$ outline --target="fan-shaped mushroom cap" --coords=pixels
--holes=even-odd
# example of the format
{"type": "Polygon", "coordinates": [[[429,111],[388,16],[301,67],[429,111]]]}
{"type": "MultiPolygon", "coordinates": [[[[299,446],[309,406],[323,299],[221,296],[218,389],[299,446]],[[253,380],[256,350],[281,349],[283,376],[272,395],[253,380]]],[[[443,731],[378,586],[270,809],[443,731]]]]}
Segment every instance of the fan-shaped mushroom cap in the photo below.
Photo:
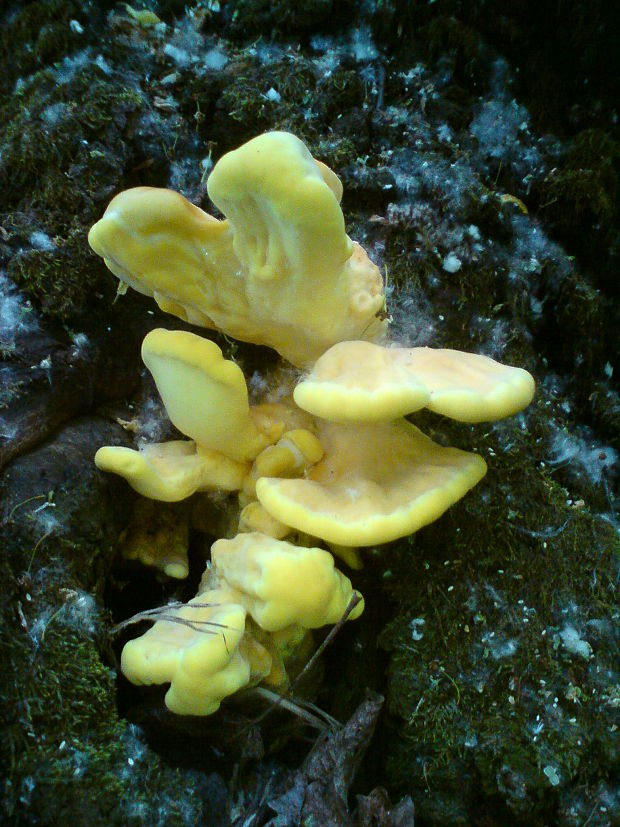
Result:
{"type": "Polygon", "coordinates": [[[157,443],[145,446],[139,451],[124,447],[104,446],[95,453],[95,463],[100,470],[115,473],[125,478],[134,490],[148,498],[168,502],[178,502],[198,491],[239,490],[250,468],[249,464],[240,463],[214,451],[198,449],[194,442],[177,440],[164,443],[157,443]]]}
{"type": "Polygon", "coordinates": [[[339,202],[343,190],[337,176],[323,164],[318,164],[299,138],[284,132],[271,132],[259,136],[220,158],[208,180],[209,196],[230,221],[235,252],[249,276],[248,290],[251,298],[263,296],[264,308],[255,307],[268,325],[270,318],[275,328],[272,345],[296,365],[309,364],[334,342],[364,336],[370,339],[381,332],[383,325],[376,317],[384,303],[382,278],[377,267],[371,262],[363,249],[347,237],[339,202]]]}
{"type": "Polygon", "coordinates": [[[223,274],[228,273],[232,279],[240,265],[232,249],[232,236],[228,223],[219,221],[205,213],[178,193],[171,190],[147,187],[137,187],[120,193],[112,199],[103,216],[90,230],[88,240],[92,250],[103,258],[106,265],[121,281],[143,294],[153,297],[161,309],[197,325],[216,329],[217,323],[210,315],[210,311],[217,313],[226,302],[227,288],[220,284],[223,274]]]}
{"type": "Polygon", "coordinates": [[[159,620],[142,636],[125,644],[121,659],[121,670],[132,683],[149,685],[171,682],[165,697],[166,704],[171,711],[185,715],[209,715],[217,710],[222,700],[248,684],[251,678],[251,666],[238,649],[244,633],[246,612],[242,606],[232,601],[228,591],[211,591],[200,594],[183,607],[171,609],[169,613],[175,620],[159,620]]]}
{"type": "MultiPolygon", "coordinates": [[[[305,628],[315,628],[337,622],[342,616],[354,592],[350,580],[334,567],[334,560],[331,554],[323,549],[301,547],[258,533],[239,534],[232,540],[219,539],[212,547],[213,577],[240,592],[238,600],[243,603],[254,620],[262,629],[272,632],[297,624],[305,628]]],[[[358,617],[364,608],[362,602],[351,612],[351,619],[358,617]]]]}
{"type": "Polygon", "coordinates": [[[170,419],[179,430],[192,437],[193,441],[173,441],[145,446],[138,451],[123,447],[105,446],[96,453],[95,462],[99,468],[124,476],[135,490],[149,498],[172,502],[184,499],[197,491],[240,490],[246,481],[253,496],[254,482],[249,480],[252,460],[259,456],[289,428],[290,438],[284,440],[278,454],[290,455],[291,468],[297,460],[314,461],[321,446],[311,432],[299,426],[311,424],[311,417],[292,404],[274,403],[249,407],[246,380],[235,362],[224,359],[221,350],[215,343],[187,332],[157,329],[146,335],[142,349],[143,360],[152,373],[170,419]]]}
{"type": "Polygon", "coordinates": [[[131,522],[120,537],[120,548],[122,556],[129,560],[138,560],[145,565],[158,569],[169,577],[180,579],[187,577],[189,570],[188,556],[189,536],[189,513],[185,505],[179,506],[165,505],[150,499],[138,498],[134,505],[131,522]]]}
{"type": "Polygon", "coordinates": [[[389,422],[353,425],[339,425],[323,421],[318,435],[325,452],[325,458],[311,468],[304,479],[260,478],[256,484],[257,497],[267,511],[283,523],[332,543],[348,546],[367,546],[385,542],[410,534],[436,519],[480,480],[486,472],[486,464],[478,455],[439,446],[403,418],[389,422]]]}
{"type": "Polygon", "coordinates": [[[363,340],[337,343],[320,357],[310,373],[294,390],[294,399],[301,408],[317,416],[336,422],[352,421],[365,422],[393,419],[426,407],[433,411],[463,422],[478,422],[500,419],[518,412],[530,403],[534,392],[534,379],[523,369],[503,365],[485,356],[446,349],[418,348],[386,348],[363,340]]]}
{"type": "Polygon", "coordinates": [[[90,230],[89,242],[116,276],[142,293],[153,296],[161,308],[195,324],[218,329],[240,340],[269,345],[298,367],[310,364],[337,340],[378,337],[386,325],[377,317],[385,304],[381,274],[362,248],[347,237],[339,201],[343,190],[337,176],[323,164],[316,162],[304,144],[290,133],[272,132],[258,137],[220,159],[208,179],[209,195],[230,220],[218,222],[174,192],[140,187],[115,196],[101,220],[90,230]]]}
{"type": "Polygon", "coordinates": [[[243,373],[237,364],[224,358],[220,348],[213,342],[188,332],[157,329],[146,335],[142,347],[142,359],[152,374],[169,417],[173,424],[202,448],[216,451],[241,462],[252,459],[269,443],[251,419],[246,382],[243,373]]]}
{"type": "MultiPolygon", "coordinates": [[[[293,135],[282,132],[271,132],[259,136],[223,156],[217,163],[208,179],[209,196],[230,221],[234,236],[233,247],[240,260],[254,276],[267,282],[301,274],[330,271],[343,265],[351,256],[353,244],[344,231],[344,221],[335,192],[326,179],[335,184],[336,177],[324,164],[319,167],[302,141],[293,135]]],[[[314,278],[305,290],[322,289],[314,278]]]]}

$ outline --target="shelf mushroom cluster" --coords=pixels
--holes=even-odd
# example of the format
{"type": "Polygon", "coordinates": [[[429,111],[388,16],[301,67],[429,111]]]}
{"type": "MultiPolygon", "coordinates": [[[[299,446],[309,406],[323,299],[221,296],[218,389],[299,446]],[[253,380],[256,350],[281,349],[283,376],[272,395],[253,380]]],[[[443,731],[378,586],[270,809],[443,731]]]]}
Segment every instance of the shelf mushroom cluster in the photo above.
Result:
{"type": "MultiPolygon", "coordinates": [[[[171,191],[140,187],[117,195],[89,234],[89,242],[121,282],[153,297],[161,308],[193,323],[218,330],[245,341],[271,346],[305,374],[282,402],[250,405],[244,374],[213,342],[190,332],[155,329],[145,338],[141,352],[172,422],[188,439],[150,445],[138,451],[119,447],[101,447],[94,458],[100,469],[120,474],[144,497],[165,502],[181,502],[197,492],[238,492],[241,509],[237,537],[215,542],[200,593],[171,619],[159,620],[143,637],[126,644],[122,659],[123,672],[136,683],[171,683],[165,702],[174,712],[209,715],[226,696],[257,682],[286,686],[286,657],[307,639],[307,630],[336,621],[344,612],[354,590],[321,542],[353,568],[360,564],[356,549],[404,537],[436,519],[484,476],[487,467],[479,455],[436,444],[404,417],[423,408],[466,423],[488,421],[512,415],[530,403],[535,386],[529,373],[479,355],[429,348],[400,348],[386,343],[385,301],[380,273],[362,248],[347,237],[339,204],[343,189],[338,178],[293,135],[277,132],[264,134],[222,157],[208,179],[209,195],[228,218],[219,222],[171,191]]],[[[172,562],[163,542],[155,558],[173,577],[184,574],[176,544],[172,562]]],[[[349,617],[359,616],[361,602],[349,617]]]]}
{"type": "MultiPolygon", "coordinates": [[[[284,660],[291,649],[298,650],[309,638],[309,630],[337,622],[346,610],[354,593],[350,580],[335,568],[332,555],[322,548],[301,547],[257,533],[243,533],[230,540],[220,539],[212,546],[211,561],[204,575],[197,596],[175,612],[174,618],[158,620],[144,635],[127,643],[123,650],[121,664],[124,674],[135,684],[171,683],[164,701],[174,713],[189,715],[209,715],[217,710],[222,699],[249,685],[261,682],[280,690],[289,684],[284,660]]],[[[349,615],[356,619],[364,609],[361,599],[349,615]]]]}

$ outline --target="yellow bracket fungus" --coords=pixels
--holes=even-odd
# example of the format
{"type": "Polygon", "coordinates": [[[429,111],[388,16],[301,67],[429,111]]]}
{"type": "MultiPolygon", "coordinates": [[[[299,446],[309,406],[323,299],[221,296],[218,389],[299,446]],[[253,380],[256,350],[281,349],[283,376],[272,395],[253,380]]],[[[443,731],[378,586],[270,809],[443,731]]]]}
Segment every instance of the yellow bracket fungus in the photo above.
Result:
{"type": "Polygon", "coordinates": [[[400,419],[389,422],[345,425],[323,422],[318,436],[325,451],[324,459],[313,467],[304,479],[260,478],[256,484],[257,499],[271,515],[285,524],[332,543],[347,546],[368,546],[389,541],[410,534],[436,519],[480,480],[486,472],[486,464],[478,455],[439,446],[406,420],[400,419]]]}
{"type": "Polygon", "coordinates": [[[534,392],[534,380],[524,369],[503,365],[485,356],[446,349],[420,348],[390,348],[363,341],[350,341],[336,344],[320,357],[307,377],[295,387],[294,400],[301,408],[317,416],[333,421],[373,422],[400,417],[424,407],[459,421],[473,423],[500,419],[515,414],[530,403],[534,392]]]}
{"type": "MultiPolygon", "coordinates": [[[[280,631],[295,624],[310,629],[338,622],[354,594],[350,580],[334,567],[334,559],[329,552],[319,548],[304,548],[257,533],[239,534],[232,540],[221,539],[215,542],[211,552],[215,580],[222,578],[226,586],[241,591],[239,601],[262,629],[271,632],[280,631]]],[[[352,620],[363,612],[363,600],[351,613],[352,620]]]]}
{"type": "Polygon", "coordinates": [[[306,429],[295,429],[285,432],[275,445],[268,446],[257,456],[250,472],[244,481],[243,492],[246,497],[255,498],[255,488],[256,480],[265,476],[292,477],[304,475],[311,465],[319,461],[323,455],[323,450],[320,442],[314,434],[306,429]]]}
{"type": "Polygon", "coordinates": [[[251,419],[246,382],[241,369],[233,361],[224,359],[220,348],[213,342],[187,332],[155,329],[145,337],[142,347],[142,359],[152,374],[169,417],[173,424],[202,448],[220,452],[239,462],[252,461],[269,442],[251,419]]]}
{"type": "MultiPolygon", "coordinates": [[[[226,294],[232,292],[230,287],[219,281],[223,274],[236,274],[239,264],[233,252],[230,226],[208,215],[175,191],[146,187],[139,187],[122,192],[113,198],[104,215],[90,230],[88,240],[93,250],[104,259],[106,266],[123,282],[143,294],[153,297],[161,309],[199,326],[215,328],[217,323],[202,308],[212,307],[217,312],[220,305],[226,306],[226,294]]],[[[241,299],[232,297],[235,304],[241,299]]]]}
{"type": "Polygon", "coordinates": [[[89,233],[89,243],[118,278],[143,293],[153,296],[161,308],[195,324],[215,328],[241,340],[271,346],[296,366],[311,365],[329,346],[344,339],[375,338],[384,331],[384,323],[378,317],[384,304],[382,276],[363,249],[347,237],[339,201],[343,189],[335,173],[313,159],[303,142],[289,133],[271,132],[258,137],[218,160],[208,180],[208,194],[229,220],[217,221],[174,192],[141,187],[118,194],[89,233]]]}
{"type": "Polygon", "coordinates": [[[254,501],[247,504],[242,510],[239,517],[238,532],[259,532],[278,539],[283,539],[289,535],[292,531],[291,527],[285,525],[271,516],[258,501],[254,501]]]}
{"type": "Polygon", "coordinates": [[[130,560],[138,560],[145,565],[158,569],[170,578],[183,579],[188,576],[189,514],[186,506],[166,506],[149,499],[138,499],[135,504],[131,521],[121,540],[121,553],[124,558],[130,560]]]}
{"type": "Polygon", "coordinates": [[[95,463],[99,469],[123,476],[136,491],[146,497],[167,502],[177,502],[187,498],[197,491],[212,491],[219,490],[232,491],[240,489],[250,466],[239,463],[219,453],[200,448],[192,441],[172,441],[143,446],[139,451],[124,447],[104,446],[95,453],[95,463]]]}
{"type": "MultiPolygon", "coordinates": [[[[123,475],[140,494],[161,501],[179,501],[199,491],[238,491],[240,512],[236,538],[216,541],[197,597],[124,647],[122,670],[134,683],[170,683],[165,702],[175,713],[210,715],[227,695],[262,681],[276,688],[286,686],[288,665],[308,655],[312,629],[340,620],[355,593],[349,579],[336,569],[331,553],[316,546],[318,537],[355,569],[361,566],[357,549],[404,537],[436,519],[484,476],[487,466],[479,455],[439,446],[402,417],[424,408],[463,422],[481,422],[509,416],[529,404],[534,393],[534,380],[525,370],[501,365],[487,357],[448,350],[380,346],[387,319],[382,277],[363,249],[346,235],[340,203],[342,182],[293,135],[274,131],[258,137],[218,160],[208,180],[209,196],[227,218],[219,222],[172,191],[139,187],[117,195],[89,234],[89,243],[123,284],[153,297],[161,309],[199,326],[216,329],[244,341],[267,345],[308,373],[284,402],[250,406],[243,372],[213,343],[188,332],[152,331],[144,340],[142,353],[173,424],[189,439],[146,446],[137,451],[118,447],[102,447],[94,458],[99,468],[123,475]]],[[[149,533],[133,529],[129,553],[179,577],[187,569],[186,558],[165,547],[165,532],[153,538],[153,550],[144,547],[149,533]]],[[[355,619],[364,608],[361,601],[349,615],[355,619]]]]}
{"type": "Polygon", "coordinates": [[[184,606],[170,611],[173,620],[159,620],[142,636],[126,643],[121,658],[121,670],[132,683],[145,685],[171,683],[164,700],[171,711],[184,715],[209,715],[216,711],[223,699],[249,684],[251,675],[250,665],[239,650],[245,627],[246,609],[230,600],[230,594],[224,591],[211,591],[199,595],[184,606]]]}
{"type": "Polygon", "coordinates": [[[319,461],[323,455],[323,451],[320,441],[309,431],[301,429],[286,432],[276,444],[268,447],[258,455],[255,461],[255,473],[257,477],[264,476],[295,476],[304,471],[311,465],[319,461]]]}
{"type": "MultiPolygon", "coordinates": [[[[271,686],[283,686],[288,682],[286,666],[309,642],[308,630],[339,621],[355,593],[350,581],[334,567],[334,561],[329,552],[318,548],[300,548],[258,533],[238,535],[234,540],[218,540],[212,547],[212,565],[206,571],[197,596],[184,605],[170,609],[143,636],[126,643],[121,658],[121,668],[127,679],[137,684],[171,683],[164,702],[173,712],[186,715],[209,715],[217,710],[222,700],[242,688],[264,682],[271,686]]],[[[362,613],[364,605],[361,599],[348,617],[352,620],[362,613]]]]}
{"type": "Polygon", "coordinates": [[[279,439],[287,425],[276,420],[278,410],[288,419],[288,410],[283,406],[249,407],[246,381],[239,366],[223,358],[220,348],[214,343],[188,332],[157,329],[146,335],[142,349],[143,360],[152,373],[170,419],[179,430],[191,437],[191,441],[178,440],[144,446],[138,451],[123,447],[106,446],[96,451],[95,462],[100,469],[113,472],[125,477],[133,488],[145,497],[172,502],[187,498],[196,491],[239,490],[251,468],[251,461],[272,442],[279,439]]]}

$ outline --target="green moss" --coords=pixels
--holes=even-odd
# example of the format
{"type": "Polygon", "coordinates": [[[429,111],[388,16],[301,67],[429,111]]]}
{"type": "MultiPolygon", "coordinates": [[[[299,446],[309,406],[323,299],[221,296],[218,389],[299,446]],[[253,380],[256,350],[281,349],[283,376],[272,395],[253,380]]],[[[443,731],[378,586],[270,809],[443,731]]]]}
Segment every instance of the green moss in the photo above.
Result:
{"type": "MultiPolygon", "coordinates": [[[[421,818],[435,818],[443,807],[462,800],[465,792],[454,778],[472,777],[488,798],[486,806],[493,813],[494,800],[530,825],[542,824],[554,809],[553,787],[544,771],[558,773],[562,787],[605,777],[610,754],[613,707],[609,700],[613,646],[610,630],[614,611],[613,570],[620,547],[614,528],[581,505],[573,505],[569,492],[557,482],[552,469],[532,461],[532,445],[548,440],[546,420],[550,410],[542,404],[527,417],[528,430],[513,421],[473,431],[443,421],[439,428],[449,443],[467,447],[468,437],[490,464],[489,474],[479,488],[432,525],[390,551],[391,595],[401,606],[396,618],[384,631],[381,641],[390,653],[388,704],[394,728],[387,752],[389,778],[399,790],[413,793],[421,818]],[[590,663],[565,649],[560,633],[569,622],[596,647],[595,659],[590,663]],[[460,775],[452,773],[455,764],[464,767],[460,775]]],[[[425,422],[416,417],[416,422],[433,435],[432,417],[425,422]]]]}
{"type": "Polygon", "coordinates": [[[184,112],[200,113],[200,129],[206,142],[216,140],[220,151],[237,145],[251,136],[269,130],[283,130],[292,132],[304,140],[315,155],[338,171],[356,160],[366,142],[366,126],[352,130],[349,118],[354,117],[358,128],[369,117],[361,111],[367,96],[366,87],[355,72],[339,68],[327,76],[318,76],[313,62],[296,53],[287,53],[282,61],[265,63],[242,51],[230,69],[232,79],[222,88],[221,82],[198,79],[193,83],[190,96],[193,100],[184,102],[184,112]],[[270,99],[270,90],[277,92],[279,99],[270,99]]]}
{"type": "Polygon", "coordinates": [[[3,162],[0,172],[0,183],[5,197],[4,208],[10,213],[2,223],[9,235],[5,247],[11,276],[43,309],[46,314],[67,322],[80,316],[100,285],[103,269],[89,253],[86,238],[88,229],[100,215],[103,206],[122,178],[128,150],[122,139],[122,130],[129,114],[139,108],[142,100],[139,93],[114,81],[100,78],[100,69],[90,64],[81,69],[66,83],[57,83],[52,72],[45,71],[32,78],[20,94],[7,101],[0,112],[7,125],[0,142],[3,162]],[[32,230],[42,230],[53,242],[54,249],[39,250],[29,247],[32,230]]]}
{"type": "Polygon", "coordinates": [[[5,159],[0,175],[0,183],[6,195],[5,207],[20,210],[31,208],[43,209],[62,225],[70,222],[78,209],[90,206],[89,202],[112,172],[117,172],[125,154],[116,128],[111,134],[105,130],[112,122],[121,125],[126,121],[127,114],[139,108],[142,100],[138,92],[113,81],[101,80],[99,69],[90,64],[77,71],[69,83],[59,84],[50,72],[44,72],[29,81],[28,88],[8,102],[0,112],[7,125],[2,137],[2,152],[5,159]],[[105,138],[106,147],[96,145],[98,137],[105,138]]]}
{"type": "Polygon", "coordinates": [[[367,97],[367,91],[364,83],[357,72],[338,67],[334,71],[320,79],[313,101],[313,107],[323,123],[331,123],[338,120],[352,108],[362,106],[367,97]]]}
{"type": "MultiPolygon", "coordinates": [[[[14,381],[4,382],[0,390],[0,410],[7,408],[14,400],[20,397],[24,390],[25,381],[20,379],[14,381]]],[[[0,354],[0,358],[6,358],[11,354],[0,354]]]]}
{"type": "Polygon", "coordinates": [[[620,393],[613,388],[609,388],[609,382],[600,380],[593,383],[587,388],[582,385],[582,396],[586,398],[586,390],[587,394],[588,409],[591,413],[593,423],[606,437],[617,451],[620,450],[620,436],[617,425],[620,420],[620,393]]]}
{"type": "Polygon", "coordinates": [[[430,57],[451,55],[456,83],[478,90],[488,77],[483,63],[492,56],[492,49],[504,56],[514,67],[516,97],[524,100],[543,130],[573,132],[575,122],[609,124],[617,99],[618,57],[614,41],[615,9],[603,0],[594,0],[585,6],[577,0],[566,2],[529,0],[516,4],[507,0],[498,0],[493,5],[493,13],[489,13],[489,3],[479,0],[438,3],[421,3],[414,0],[377,0],[371,20],[376,41],[386,46],[391,54],[408,57],[414,49],[430,57]]]}
{"type": "Polygon", "coordinates": [[[59,248],[51,252],[35,250],[30,250],[19,253],[9,262],[8,275],[19,285],[24,288],[40,307],[44,314],[62,321],[68,321],[83,314],[85,309],[92,300],[94,292],[100,290],[110,292],[108,282],[90,253],[86,239],[86,231],[79,227],[70,233],[67,239],[59,240],[59,248]]]}
{"type": "MultiPolygon", "coordinates": [[[[18,780],[32,777],[35,797],[44,796],[47,802],[56,800],[59,817],[70,804],[72,793],[83,782],[91,789],[95,824],[97,820],[98,799],[110,795],[108,802],[118,800],[122,787],[118,778],[110,777],[111,755],[102,751],[101,745],[119,745],[120,729],[114,705],[113,674],[101,664],[94,642],[63,624],[62,611],[55,617],[49,611],[45,616],[47,624],[42,627],[22,594],[17,596],[27,630],[37,629],[38,644],[34,644],[24,628],[17,635],[3,638],[3,663],[7,666],[2,675],[2,695],[5,701],[8,721],[4,729],[3,749],[11,794],[4,801],[6,815],[15,818],[20,809],[18,780]],[[58,796],[45,795],[44,788],[58,786],[58,796]]],[[[50,814],[48,823],[60,823],[50,814]]]]}
{"type": "Polygon", "coordinates": [[[230,29],[233,36],[241,36],[245,38],[249,35],[276,33],[285,34],[310,30],[314,31],[332,17],[337,4],[332,0],[302,0],[293,4],[285,0],[235,0],[228,5],[231,12],[230,29]]]}
{"type": "Polygon", "coordinates": [[[452,63],[455,76],[460,83],[478,91],[482,91],[486,85],[488,74],[484,53],[480,46],[480,35],[475,29],[453,16],[439,15],[418,31],[418,36],[425,47],[426,56],[430,61],[435,61],[439,58],[445,59],[448,54],[452,63]]]}
{"type": "Polygon", "coordinates": [[[600,129],[585,129],[576,136],[566,157],[555,165],[538,186],[535,195],[539,202],[539,211],[553,234],[565,244],[568,252],[580,257],[594,273],[595,283],[603,288],[613,290],[615,282],[615,252],[617,245],[617,230],[619,217],[618,196],[620,168],[620,149],[618,143],[600,129]]]}
{"type": "Polygon", "coordinates": [[[61,59],[80,43],[80,35],[70,28],[70,21],[79,17],[80,11],[78,4],[69,0],[49,0],[49,2],[30,2],[5,26],[0,31],[0,54],[11,54],[11,59],[3,64],[4,71],[0,77],[0,88],[5,94],[11,91],[16,79],[61,59]]]}
{"type": "MultiPolygon", "coordinates": [[[[68,820],[81,827],[123,827],[156,822],[162,804],[167,808],[166,824],[200,823],[201,800],[194,777],[175,767],[169,768],[142,741],[139,732],[118,716],[115,673],[103,660],[113,661],[106,634],[110,623],[94,594],[112,560],[108,527],[115,534],[119,529],[109,503],[92,483],[93,471],[69,467],[66,480],[55,479],[55,492],[14,504],[4,522],[2,538],[6,554],[0,563],[3,587],[0,591],[0,621],[5,632],[0,643],[3,668],[0,672],[0,694],[3,699],[0,757],[5,772],[0,821],[13,824],[61,824],[68,820]],[[56,529],[46,535],[35,510],[46,498],[55,505],[54,516],[63,529],[60,537],[56,529]],[[174,799],[174,805],[166,805],[168,795],[174,799]]],[[[49,468],[49,457],[42,456],[39,472],[44,479],[49,468]]],[[[49,447],[48,454],[61,450],[49,447]]]]}
{"type": "Polygon", "coordinates": [[[466,209],[469,220],[477,226],[483,236],[486,236],[503,244],[509,243],[514,235],[509,218],[510,208],[501,202],[496,193],[486,187],[482,186],[475,191],[469,192],[466,209]]]}
{"type": "Polygon", "coordinates": [[[540,209],[544,212],[546,220],[563,236],[570,236],[571,232],[591,231],[594,223],[601,223],[606,226],[614,212],[614,192],[609,190],[605,167],[601,169],[583,168],[573,169],[569,168],[554,169],[546,176],[542,189],[542,203],[540,209]]]}
{"type": "Polygon", "coordinates": [[[247,132],[257,134],[268,129],[281,129],[303,134],[303,109],[311,105],[315,80],[309,64],[303,58],[290,58],[289,60],[272,64],[262,64],[254,61],[236,75],[234,79],[224,90],[219,104],[233,120],[243,125],[247,132]],[[279,101],[270,100],[267,94],[272,88],[281,96],[279,101]]]}
{"type": "MultiPolygon", "coordinates": [[[[360,147],[360,141],[353,135],[338,136],[334,135],[327,139],[326,138],[318,139],[312,147],[313,154],[325,163],[331,168],[338,171],[338,176],[344,179],[347,167],[353,165],[359,157],[360,147]]],[[[347,218],[349,219],[351,211],[347,210],[347,218]]]]}
{"type": "Polygon", "coordinates": [[[390,283],[397,289],[404,287],[413,292],[421,291],[426,280],[426,276],[430,274],[432,265],[425,253],[429,248],[429,244],[424,235],[418,236],[414,226],[405,223],[388,225],[386,229],[385,247],[386,251],[386,262],[390,276],[390,283]]]}
{"type": "MultiPolygon", "coordinates": [[[[163,789],[178,789],[177,806],[168,807],[166,824],[177,825],[186,824],[183,798],[192,798],[192,789],[183,789],[182,771],[161,769],[158,758],[148,752],[116,712],[114,674],[103,665],[95,643],[78,630],[68,628],[60,615],[50,618],[37,646],[24,632],[16,638],[5,638],[2,644],[4,663],[12,666],[11,672],[2,676],[2,692],[10,724],[5,727],[2,750],[5,758],[6,780],[3,804],[4,815],[12,824],[31,823],[60,824],[69,819],[72,824],[97,826],[142,824],[154,818],[163,789]]],[[[197,800],[195,816],[199,815],[200,804],[197,800]]]]}

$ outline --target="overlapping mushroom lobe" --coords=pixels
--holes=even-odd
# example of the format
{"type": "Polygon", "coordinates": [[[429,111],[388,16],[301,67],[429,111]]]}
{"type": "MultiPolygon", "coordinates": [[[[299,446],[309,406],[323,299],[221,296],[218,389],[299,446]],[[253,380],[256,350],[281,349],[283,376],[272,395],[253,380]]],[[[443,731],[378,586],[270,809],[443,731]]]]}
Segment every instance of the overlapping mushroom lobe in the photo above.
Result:
{"type": "Polygon", "coordinates": [[[449,349],[384,347],[367,341],[348,341],[336,344],[320,357],[310,372],[297,386],[294,393],[295,402],[303,409],[317,416],[337,422],[366,422],[393,419],[426,407],[435,412],[463,422],[477,422],[497,420],[514,414],[529,404],[534,394],[534,379],[524,369],[503,365],[488,357],[449,349]]]}
{"type": "Polygon", "coordinates": [[[323,459],[311,468],[304,479],[260,478],[256,484],[257,497],[267,511],[283,523],[329,542],[349,546],[367,546],[385,542],[410,534],[434,520],[478,482],[486,473],[486,464],[478,455],[437,445],[412,424],[403,419],[384,422],[342,425],[329,422],[320,423],[318,434],[325,453],[323,459]]]}
{"type": "Polygon", "coordinates": [[[135,684],[153,684],[170,683],[165,699],[167,705],[174,713],[186,715],[209,715],[217,710],[223,698],[233,694],[250,682],[251,666],[238,650],[245,630],[245,609],[234,601],[226,591],[212,591],[199,595],[180,608],[171,609],[142,636],[128,642],[123,649],[121,667],[126,677],[135,684]]]}
{"type": "Polygon", "coordinates": [[[120,281],[155,299],[161,308],[195,324],[218,329],[240,340],[271,346],[295,365],[308,366],[335,342],[353,338],[376,338],[386,328],[380,312],[384,305],[382,276],[361,246],[347,236],[339,201],[343,190],[337,175],[314,159],[302,141],[287,132],[271,132],[259,136],[219,159],[208,180],[209,196],[228,218],[219,222],[171,190],[139,187],[121,193],[112,200],[102,219],[91,230],[88,241],[120,281]]]}

